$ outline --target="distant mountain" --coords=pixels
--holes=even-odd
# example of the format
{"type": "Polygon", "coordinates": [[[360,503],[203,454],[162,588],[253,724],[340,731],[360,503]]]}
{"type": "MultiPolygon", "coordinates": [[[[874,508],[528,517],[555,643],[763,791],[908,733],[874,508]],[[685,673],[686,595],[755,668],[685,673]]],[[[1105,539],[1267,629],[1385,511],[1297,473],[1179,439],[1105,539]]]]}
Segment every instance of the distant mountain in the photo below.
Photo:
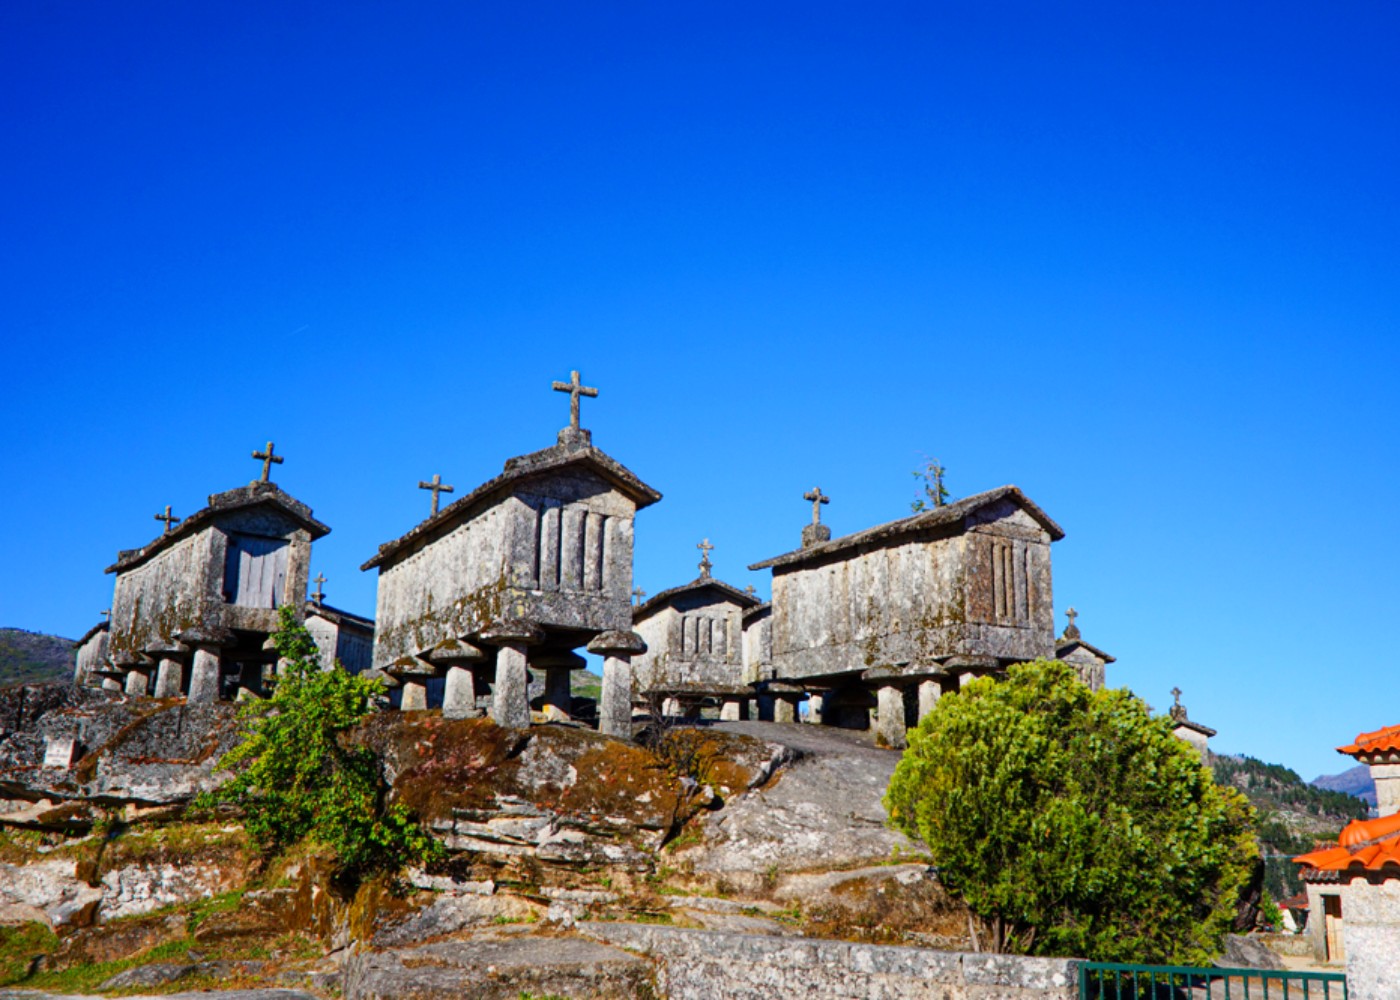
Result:
{"type": "Polygon", "coordinates": [[[0,628],[0,687],[21,683],[41,683],[71,679],[74,665],[75,641],[65,638],[13,628],[0,628]]]}
{"type": "Polygon", "coordinates": [[[1364,800],[1374,807],[1377,803],[1376,789],[1368,765],[1359,764],[1338,774],[1320,776],[1312,781],[1312,785],[1322,789],[1346,793],[1364,800]]]}

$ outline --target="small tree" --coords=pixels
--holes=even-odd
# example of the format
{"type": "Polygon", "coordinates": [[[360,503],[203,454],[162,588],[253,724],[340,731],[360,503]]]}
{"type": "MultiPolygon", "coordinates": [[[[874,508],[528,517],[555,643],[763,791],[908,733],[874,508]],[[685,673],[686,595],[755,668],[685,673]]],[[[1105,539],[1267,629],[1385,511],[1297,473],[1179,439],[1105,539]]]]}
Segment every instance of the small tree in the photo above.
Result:
{"type": "Polygon", "coordinates": [[[918,484],[915,500],[910,505],[912,512],[919,513],[946,505],[950,495],[943,482],[946,472],[945,467],[935,458],[925,458],[923,465],[912,473],[918,484]]]}
{"type": "Polygon", "coordinates": [[[238,712],[245,739],[219,761],[218,768],[235,771],[233,779],[196,799],[196,808],[208,809],[227,803],[242,809],[246,830],[268,855],[307,838],[333,849],[343,870],[354,875],[390,870],[434,856],[440,848],[402,806],[385,807],[386,787],[373,751],[347,743],[345,734],[371,711],[375,699],[382,695],[382,682],[337,669],[323,670],[317,646],[288,605],[279,610],[279,631],[273,636],[282,665],[271,699],[244,703],[238,712]]]}
{"type": "Polygon", "coordinates": [[[945,697],[913,733],[884,798],[893,826],[927,844],[946,886],[961,897],[986,928],[991,950],[1080,957],[1108,961],[1204,963],[1216,954],[1257,854],[1250,806],[1236,790],[1218,786],[1193,749],[1172,735],[1166,720],[1151,718],[1143,702],[1122,689],[1091,692],[1065,663],[1041,661],[1013,666],[1005,680],[983,679],[945,697]]]}

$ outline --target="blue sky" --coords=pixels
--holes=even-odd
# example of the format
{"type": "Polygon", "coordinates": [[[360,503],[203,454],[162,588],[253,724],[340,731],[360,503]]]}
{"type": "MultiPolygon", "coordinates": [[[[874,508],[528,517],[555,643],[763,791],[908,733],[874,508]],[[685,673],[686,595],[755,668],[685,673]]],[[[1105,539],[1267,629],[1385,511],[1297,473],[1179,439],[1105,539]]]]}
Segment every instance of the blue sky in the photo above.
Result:
{"type": "Polygon", "coordinates": [[[602,394],[582,405],[596,442],[666,495],[638,519],[637,581],[651,593],[693,577],[701,537],[713,540],[717,576],[768,589],[745,565],[796,546],[813,484],[833,496],[826,517],[838,534],[906,514],[921,455],[940,458],[955,496],[1016,482],[1068,531],[1054,553],[1056,607],[1077,606],[1085,637],[1118,656],[1109,676],[1164,709],[1179,684],[1194,718],[1221,730],[1216,746],[1291,765],[1308,777],[1347,765],[1331,747],[1400,718],[1395,633],[1400,547],[1384,506],[1396,490],[1396,334],[1400,311],[1400,131],[1394,10],[1362,4],[623,4],[70,4],[15,1],[0,7],[0,319],[6,363],[0,624],[77,636],[108,606],[114,553],[149,541],[165,503],[183,515],[259,471],[247,454],[271,437],[288,459],[274,477],[334,528],[314,556],[332,603],[371,613],[375,579],[357,565],[427,513],[417,482],[437,472],[462,492],[499,471],[505,458],[551,444],[568,406],[548,385],[576,367],[602,394]]]}

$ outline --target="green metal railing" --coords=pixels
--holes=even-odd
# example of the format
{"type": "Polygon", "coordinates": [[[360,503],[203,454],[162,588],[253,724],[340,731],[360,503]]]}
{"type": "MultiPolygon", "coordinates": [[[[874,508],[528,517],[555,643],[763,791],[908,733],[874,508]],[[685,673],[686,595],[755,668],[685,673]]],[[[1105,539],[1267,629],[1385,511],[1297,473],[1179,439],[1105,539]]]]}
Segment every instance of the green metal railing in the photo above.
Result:
{"type": "Polygon", "coordinates": [[[1203,989],[1212,1000],[1348,1000],[1345,974],[1296,971],[1173,966],[1158,966],[1087,962],[1079,966],[1079,1000],[1181,1000],[1193,996],[1192,990],[1203,989]]]}

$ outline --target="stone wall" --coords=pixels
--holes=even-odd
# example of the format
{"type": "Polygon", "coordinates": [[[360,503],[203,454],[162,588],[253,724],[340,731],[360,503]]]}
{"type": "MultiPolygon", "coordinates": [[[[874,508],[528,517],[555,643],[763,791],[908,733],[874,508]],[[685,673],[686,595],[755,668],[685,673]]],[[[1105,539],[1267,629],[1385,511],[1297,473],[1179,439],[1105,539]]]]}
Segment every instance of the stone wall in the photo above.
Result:
{"type": "Polygon", "coordinates": [[[647,925],[612,923],[585,923],[579,929],[602,942],[649,955],[657,964],[660,992],[670,1000],[766,1000],[777,997],[805,997],[838,1000],[1074,1000],[1077,996],[1077,961],[1070,959],[1049,959],[933,951],[928,949],[870,945],[801,938],[760,936],[647,925]]]}
{"type": "Polygon", "coordinates": [[[1393,1000],[1400,995],[1400,902],[1400,880],[1391,879],[1375,885],[1358,878],[1342,888],[1343,932],[1346,956],[1346,970],[1350,1000],[1393,1000]]]}

